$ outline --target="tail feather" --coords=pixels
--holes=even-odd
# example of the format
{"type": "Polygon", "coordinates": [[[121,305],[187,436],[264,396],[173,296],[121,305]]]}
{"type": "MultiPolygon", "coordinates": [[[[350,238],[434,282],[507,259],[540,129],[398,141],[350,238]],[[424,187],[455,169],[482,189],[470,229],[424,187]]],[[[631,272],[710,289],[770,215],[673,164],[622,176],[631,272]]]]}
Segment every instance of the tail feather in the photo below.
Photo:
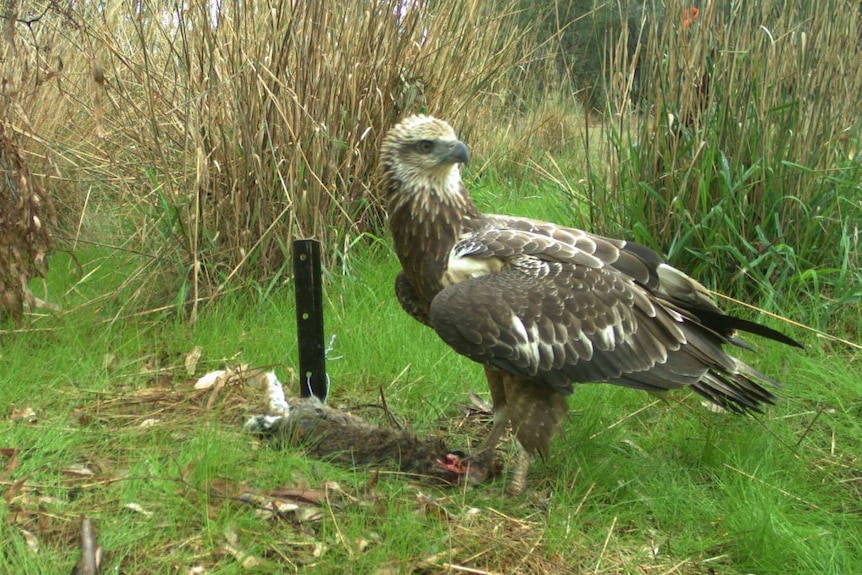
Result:
{"type": "Polygon", "coordinates": [[[747,343],[733,337],[733,332],[739,330],[786,344],[793,347],[802,348],[802,344],[782,333],[776,330],[756,322],[732,316],[705,310],[698,310],[694,312],[700,322],[705,326],[727,337],[734,344],[744,348],[751,349],[747,343]]]}
{"type": "Polygon", "coordinates": [[[762,413],[762,406],[775,404],[779,398],[764,386],[778,388],[782,387],[777,381],[757,371],[742,362],[736,361],[736,369],[732,372],[725,372],[709,371],[692,389],[713,403],[723,408],[736,413],[762,413]]]}

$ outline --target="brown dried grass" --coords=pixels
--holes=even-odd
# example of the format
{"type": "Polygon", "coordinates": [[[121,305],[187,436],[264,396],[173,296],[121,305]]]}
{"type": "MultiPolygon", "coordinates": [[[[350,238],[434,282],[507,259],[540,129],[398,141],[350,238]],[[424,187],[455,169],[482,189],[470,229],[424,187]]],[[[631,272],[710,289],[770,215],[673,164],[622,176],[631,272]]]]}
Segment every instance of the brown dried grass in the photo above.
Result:
{"type": "Polygon", "coordinates": [[[753,166],[756,170],[747,200],[759,213],[766,186],[779,181],[781,194],[803,200],[786,204],[788,220],[795,219],[820,189],[815,180],[855,156],[862,133],[862,69],[855,64],[862,39],[862,23],[858,2],[832,0],[815,6],[801,1],[745,3],[732,7],[710,2],[701,9],[695,20],[686,26],[690,2],[667,2],[663,17],[642,21],[643,36],[648,39],[638,51],[627,50],[628,35],[619,37],[611,51],[615,56],[608,64],[609,104],[625,156],[630,137],[637,141],[639,158],[609,157],[616,193],[629,193],[623,188],[634,182],[645,182],[656,190],[656,201],[646,196],[645,207],[651,218],[647,229],[654,230],[660,242],[670,236],[680,209],[695,214],[719,201],[724,190],[717,187],[701,188],[702,181],[691,175],[701,157],[723,154],[727,172],[734,176],[753,166]]]}
{"type": "MultiPolygon", "coordinates": [[[[858,151],[862,135],[862,69],[857,64],[862,27],[858,1],[830,0],[816,4],[794,1],[704,5],[694,21],[690,21],[690,2],[666,2],[661,17],[641,19],[642,45],[631,51],[627,34],[612,44],[606,67],[608,107],[604,128],[609,144],[604,175],[595,171],[589,184],[594,228],[604,234],[625,236],[655,246],[675,263],[709,285],[741,299],[782,303],[786,311],[804,301],[806,309],[792,312],[813,325],[826,325],[841,306],[858,301],[860,252],[858,238],[862,205],[857,200],[861,167],[858,151]]],[[[658,14],[658,1],[646,14],[658,14]]]]}
{"type": "MultiPolygon", "coordinates": [[[[33,98],[15,102],[28,112],[28,147],[46,159],[43,174],[63,208],[64,236],[101,241],[156,255],[139,279],[152,285],[154,276],[167,273],[169,293],[161,294],[193,305],[238,282],[265,283],[279,280],[287,272],[292,238],[315,237],[323,242],[328,268],[347,267],[355,244],[381,232],[385,217],[377,189],[376,155],[388,127],[406,113],[423,111],[451,118],[468,134],[492,114],[472,117],[465,112],[483,106],[514,65],[523,38],[509,9],[471,0],[412,3],[408,11],[400,1],[334,3],[275,0],[263,3],[195,1],[182,8],[157,8],[144,3],[108,2],[101,6],[84,3],[62,9],[52,4],[30,26],[35,32],[26,46],[56,82],[40,82],[33,98]]],[[[14,24],[8,27],[20,42],[28,28],[14,24]]]]}

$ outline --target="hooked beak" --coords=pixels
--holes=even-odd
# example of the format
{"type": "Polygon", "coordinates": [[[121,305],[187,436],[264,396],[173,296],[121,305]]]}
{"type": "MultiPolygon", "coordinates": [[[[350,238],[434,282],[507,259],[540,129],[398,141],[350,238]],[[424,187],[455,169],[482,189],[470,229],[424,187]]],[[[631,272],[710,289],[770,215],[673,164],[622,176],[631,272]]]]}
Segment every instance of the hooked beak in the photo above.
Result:
{"type": "Polygon", "coordinates": [[[465,144],[457,140],[447,143],[445,152],[441,158],[441,163],[446,163],[451,164],[458,163],[467,164],[469,161],[469,152],[465,144]]]}

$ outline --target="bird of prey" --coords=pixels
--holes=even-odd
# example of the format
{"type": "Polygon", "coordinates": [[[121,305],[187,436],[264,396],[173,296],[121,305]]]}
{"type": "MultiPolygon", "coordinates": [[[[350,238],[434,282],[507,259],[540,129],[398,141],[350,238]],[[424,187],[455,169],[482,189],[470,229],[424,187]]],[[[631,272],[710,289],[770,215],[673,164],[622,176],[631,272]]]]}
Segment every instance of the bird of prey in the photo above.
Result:
{"type": "Polygon", "coordinates": [[[413,318],[430,327],[457,352],[484,365],[493,403],[494,423],[480,453],[493,452],[509,424],[519,447],[508,491],[515,494],[525,489],[528,464],[535,453],[546,455],[550,441],[562,425],[568,409],[566,399],[576,383],[605,382],[656,393],[687,386],[721,408],[740,413],[757,412],[777,399],[770,389],[779,383],[724,352],[724,344],[746,345],[734,335],[737,329],[792,345],[800,345],[773,329],[723,313],[700,283],[665,262],[656,252],[644,246],[534,219],[480,213],[461,182],[459,165],[468,162],[468,150],[448,123],[429,116],[412,115],[391,128],[382,145],[381,160],[391,231],[402,268],[394,284],[399,303],[413,318]]]}

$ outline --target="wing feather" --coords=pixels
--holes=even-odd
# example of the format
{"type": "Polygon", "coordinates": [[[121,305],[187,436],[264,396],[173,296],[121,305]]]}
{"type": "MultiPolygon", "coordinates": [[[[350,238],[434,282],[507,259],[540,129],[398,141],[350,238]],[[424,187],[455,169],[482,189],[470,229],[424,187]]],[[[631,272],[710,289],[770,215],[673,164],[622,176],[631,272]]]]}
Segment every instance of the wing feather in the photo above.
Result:
{"type": "Polygon", "coordinates": [[[587,272],[574,264],[548,264],[545,276],[513,266],[498,273],[458,283],[441,291],[431,303],[431,323],[440,336],[457,351],[477,361],[494,365],[511,373],[546,384],[566,393],[572,392],[572,382],[613,381],[630,372],[647,371],[666,356],[667,346],[679,347],[678,333],[661,329],[661,323],[653,324],[627,293],[641,288],[629,281],[626,288],[624,279],[616,272],[598,268],[587,272]],[[577,279],[574,289],[568,280],[574,275],[577,279]]]}
{"type": "Polygon", "coordinates": [[[748,344],[734,335],[737,329],[797,347],[802,347],[799,343],[780,332],[760,324],[725,314],[717,305],[709,291],[701,284],[683,272],[667,264],[661,256],[653,250],[641,244],[597,235],[581,230],[532,219],[500,215],[485,216],[479,235],[493,234],[495,229],[499,232],[524,232],[530,235],[530,250],[524,250],[544,259],[555,259],[588,266],[591,256],[606,266],[612,267],[644,288],[656,299],[662,300],[665,304],[694,318],[705,327],[720,334],[726,341],[739,347],[750,349],[748,344]],[[543,243],[538,237],[545,237],[543,243]]]}
{"type": "Polygon", "coordinates": [[[606,381],[640,389],[658,391],[689,386],[719,404],[742,410],[756,409],[758,396],[766,401],[773,396],[754,380],[764,381],[756,372],[740,375],[739,363],[721,350],[728,337],[699,323],[695,309],[717,310],[704,287],[663,262],[659,256],[647,248],[533,220],[492,216],[478,229],[463,236],[452,251],[455,258],[491,259],[501,263],[497,272],[457,282],[443,289],[431,303],[430,322],[441,338],[462,355],[569,394],[574,383],[606,381]]]}

